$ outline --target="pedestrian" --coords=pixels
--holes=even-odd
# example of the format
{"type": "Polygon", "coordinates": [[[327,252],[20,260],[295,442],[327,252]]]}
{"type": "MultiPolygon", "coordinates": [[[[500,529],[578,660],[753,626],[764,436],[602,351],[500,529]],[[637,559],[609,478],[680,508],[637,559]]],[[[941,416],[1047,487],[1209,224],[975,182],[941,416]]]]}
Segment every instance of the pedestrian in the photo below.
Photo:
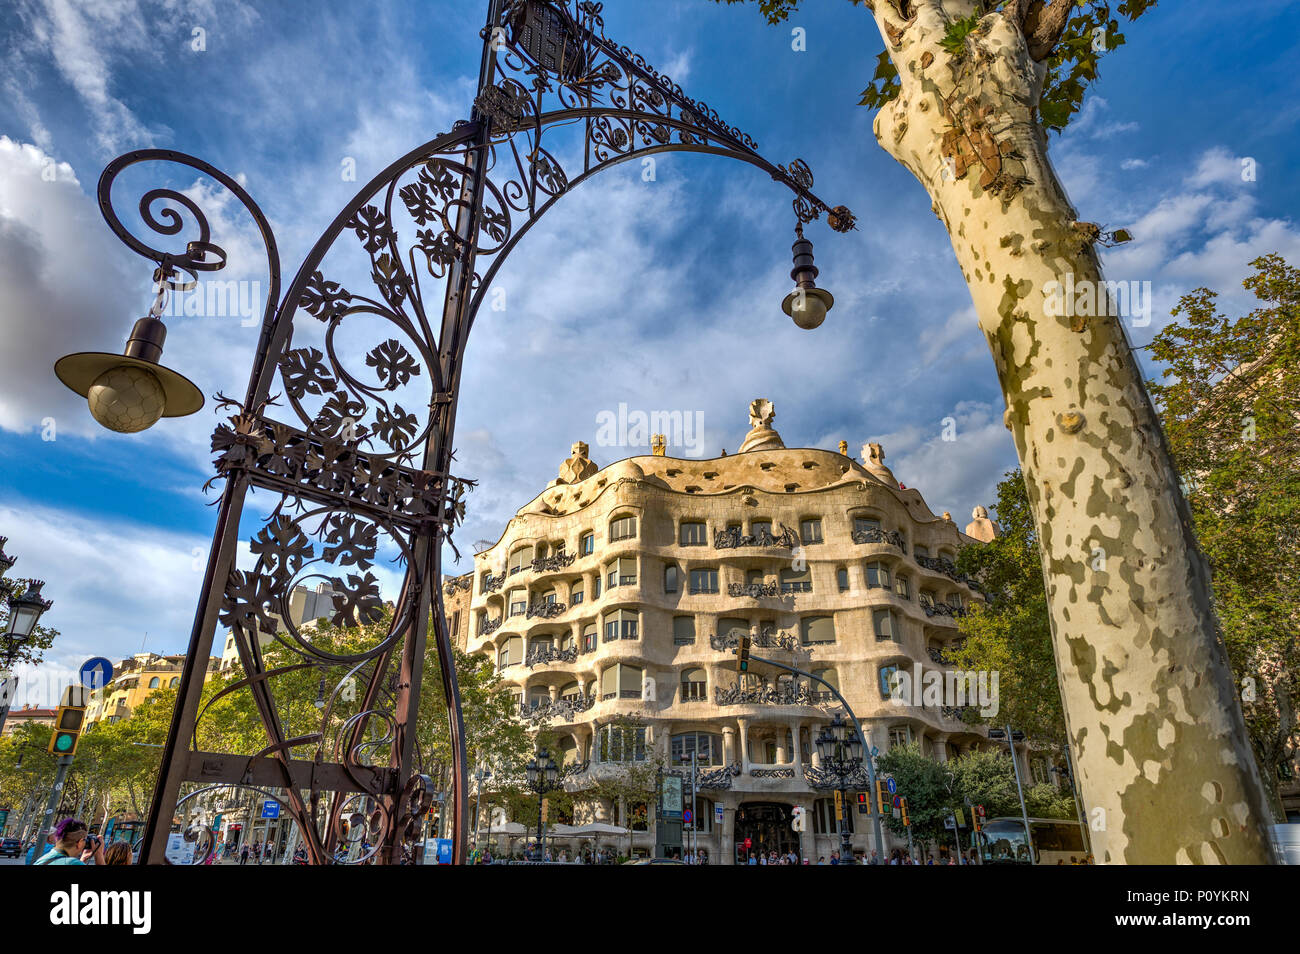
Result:
{"type": "Polygon", "coordinates": [[[34,840],[27,853],[25,865],[31,865],[55,844],[57,839],[53,831],[49,831],[43,841],[39,840],[34,840]]]}
{"type": "Polygon", "coordinates": [[[250,853],[249,844],[245,843],[239,848],[239,865],[243,866],[247,863],[250,853]]]}
{"type": "Polygon", "coordinates": [[[819,856],[818,858],[817,865],[825,865],[826,861],[825,856],[819,856]]]}
{"type": "Polygon", "coordinates": [[[870,857],[868,863],[870,865],[880,865],[881,863],[876,850],[872,849],[870,852],[870,857]]]}
{"type": "Polygon", "coordinates": [[[833,850],[830,859],[830,865],[834,866],[840,864],[840,858],[838,850],[833,850]]]}
{"type": "Polygon", "coordinates": [[[899,849],[896,848],[892,850],[889,864],[893,866],[902,865],[902,857],[899,849]]]}
{"type": "Polygon", "coordinates": [[[108,847],[104,853],[104,865],[130,865],[132,862],[130,845],[124,841],[117,841],[108,847]]]}
{"type": "Polygon", "coordinates": [[[96,838],[92,844],[87,845],[88,833],[87,825],[82,820],[69,818],[62,821],[55,832],[55,844],[33,864],[37,866],[52,865],[85,865],[89,863],[104,864],[103,842],[96,838]]]}

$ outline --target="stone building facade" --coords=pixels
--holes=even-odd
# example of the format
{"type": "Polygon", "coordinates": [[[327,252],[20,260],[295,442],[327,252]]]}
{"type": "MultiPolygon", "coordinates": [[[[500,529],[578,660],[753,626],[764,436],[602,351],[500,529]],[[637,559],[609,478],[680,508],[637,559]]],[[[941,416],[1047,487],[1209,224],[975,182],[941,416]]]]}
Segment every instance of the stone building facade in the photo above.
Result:
{"type": "MultiPolygon", "coordinates": [[[[755,633],[754,652],[811,672],[839,688],[879,752],[910,740],[939,761],[988,743],[981,730],[960,720],[960,711],[942,704],[899,704],[889,678],[897,670],[947,670],[944,653],[959,636],[955,621],[979,595],[953,566],[959,548],[972,540],[947,517],[933,514],[917,490],[899,487],[878,444],[865,445],[861,462],[828,450],[787,448],[772,425],[771,403],[754,401],[749,432],[738,454],[705,460],[667,457],[659,440],[654,452],[598,468],[580,442],[549,486],[514,515],[498,542],[476,554],[473,574],[443,581],[448,614],[468,651],[489,654],[518,699],[521,718],[557,737],[568,789],[575,790],[628,761],[647,760],[689,775],[692,751],[696,755],[698,843],[714,863],[736,863],[748,838],[754,851],[792,850],[813,861],[839,847],[831,791],[820,786],[814,739],[839,706],[823,686],[756,661],[745,676],[738,675],[734,650],[741,633],[755,633]],[[803,805],[810,823],[801,835],[790,830],[790,808],[803,805]]],[[[608,804],[586,820],[620,824],[640,807],[608,804]]],[[[861,851],[873,847],[868,824],[855,813],[854,846],[861,851]]],[[[653,823],[631,840],[638,854],[654,849],[653,823]]],[[[985,512],[969,528],[983,538],[997,532],[985,512]]]]}

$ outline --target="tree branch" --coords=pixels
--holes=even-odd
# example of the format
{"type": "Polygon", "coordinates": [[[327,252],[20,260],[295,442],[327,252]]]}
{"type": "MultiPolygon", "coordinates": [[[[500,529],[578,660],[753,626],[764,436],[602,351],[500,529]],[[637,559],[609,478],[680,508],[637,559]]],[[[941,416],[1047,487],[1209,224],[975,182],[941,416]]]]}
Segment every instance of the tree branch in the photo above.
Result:
{"type": "Polygon", "coordinates": [[[1049,56],[1064,32],[1076,4],[1076,0],[1053,0],[1049,7],[1040,0],[1033,0],[1023,22],[1023,28],[1028,44],[1029,51],[1034,60],[1041,62],[1049,56]]]}

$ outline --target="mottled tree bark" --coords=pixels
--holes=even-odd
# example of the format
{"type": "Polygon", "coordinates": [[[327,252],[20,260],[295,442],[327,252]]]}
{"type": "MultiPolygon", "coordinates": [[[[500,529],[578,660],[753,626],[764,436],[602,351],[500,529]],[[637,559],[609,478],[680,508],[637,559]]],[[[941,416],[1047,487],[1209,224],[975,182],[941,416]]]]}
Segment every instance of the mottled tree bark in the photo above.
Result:
{"type": "Polygon", "coordinates": [[[1051,313],[1049,289],[1072,274],[1076,289],[1102,281],[1093,227],[1080,223],[1048,160],[1046,137],[1036,111],[1045,71],[1040,61],[1060,33],[1062,17],[1038,3],[1026,2],[983,17],[960,55],[941,47],[950,20],[972,13],[970,0],[876,0],[874,14],[900,78],[901,95],[879,112],[874,130],[882,146],[922,182],[949,234],[993,356],[1006,403],[1005,422],[1014,439],[1039,530],[1064,709],[1097,860],[1110,863],[1267,863],[1272,855],[1263,826],[1271,819],[1212,607],[1208,569],[1192,534],[1190,516],[1119,317],[1051,313]]]}

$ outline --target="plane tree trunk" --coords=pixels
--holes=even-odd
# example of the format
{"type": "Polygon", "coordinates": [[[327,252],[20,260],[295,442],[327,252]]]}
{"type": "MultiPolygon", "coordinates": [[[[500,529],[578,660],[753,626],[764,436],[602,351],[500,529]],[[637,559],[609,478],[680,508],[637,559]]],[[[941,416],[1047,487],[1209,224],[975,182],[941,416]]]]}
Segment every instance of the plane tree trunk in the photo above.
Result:
{"type": "Polygon", "coordinates": [[[1036,111],[1045,76],[1044,60],[1062,26],[1041,3],[1021,2],[982,17],[956,54],[942,44],[951,22],[974,12],[970,0],[877,0],[873,12],[902,85],[898,97],[879,110],[874,129],[881,146],[919,179],[948,232],[994,360],[1006,405],[1004,422],[1013,436],[1039,532],[1065,716],[1097,859],[1109,863],[1267,863],[1272,857],[1263,826],[1271,819],[1211,603],[1209,575],[1159,427],[1120,319],[1107,311],[1094,226],[1080,222],[1048,159],[1046,133],[1036,111]],[[1082,292],[1076,301],[1052,283],[1082,292]]]}

